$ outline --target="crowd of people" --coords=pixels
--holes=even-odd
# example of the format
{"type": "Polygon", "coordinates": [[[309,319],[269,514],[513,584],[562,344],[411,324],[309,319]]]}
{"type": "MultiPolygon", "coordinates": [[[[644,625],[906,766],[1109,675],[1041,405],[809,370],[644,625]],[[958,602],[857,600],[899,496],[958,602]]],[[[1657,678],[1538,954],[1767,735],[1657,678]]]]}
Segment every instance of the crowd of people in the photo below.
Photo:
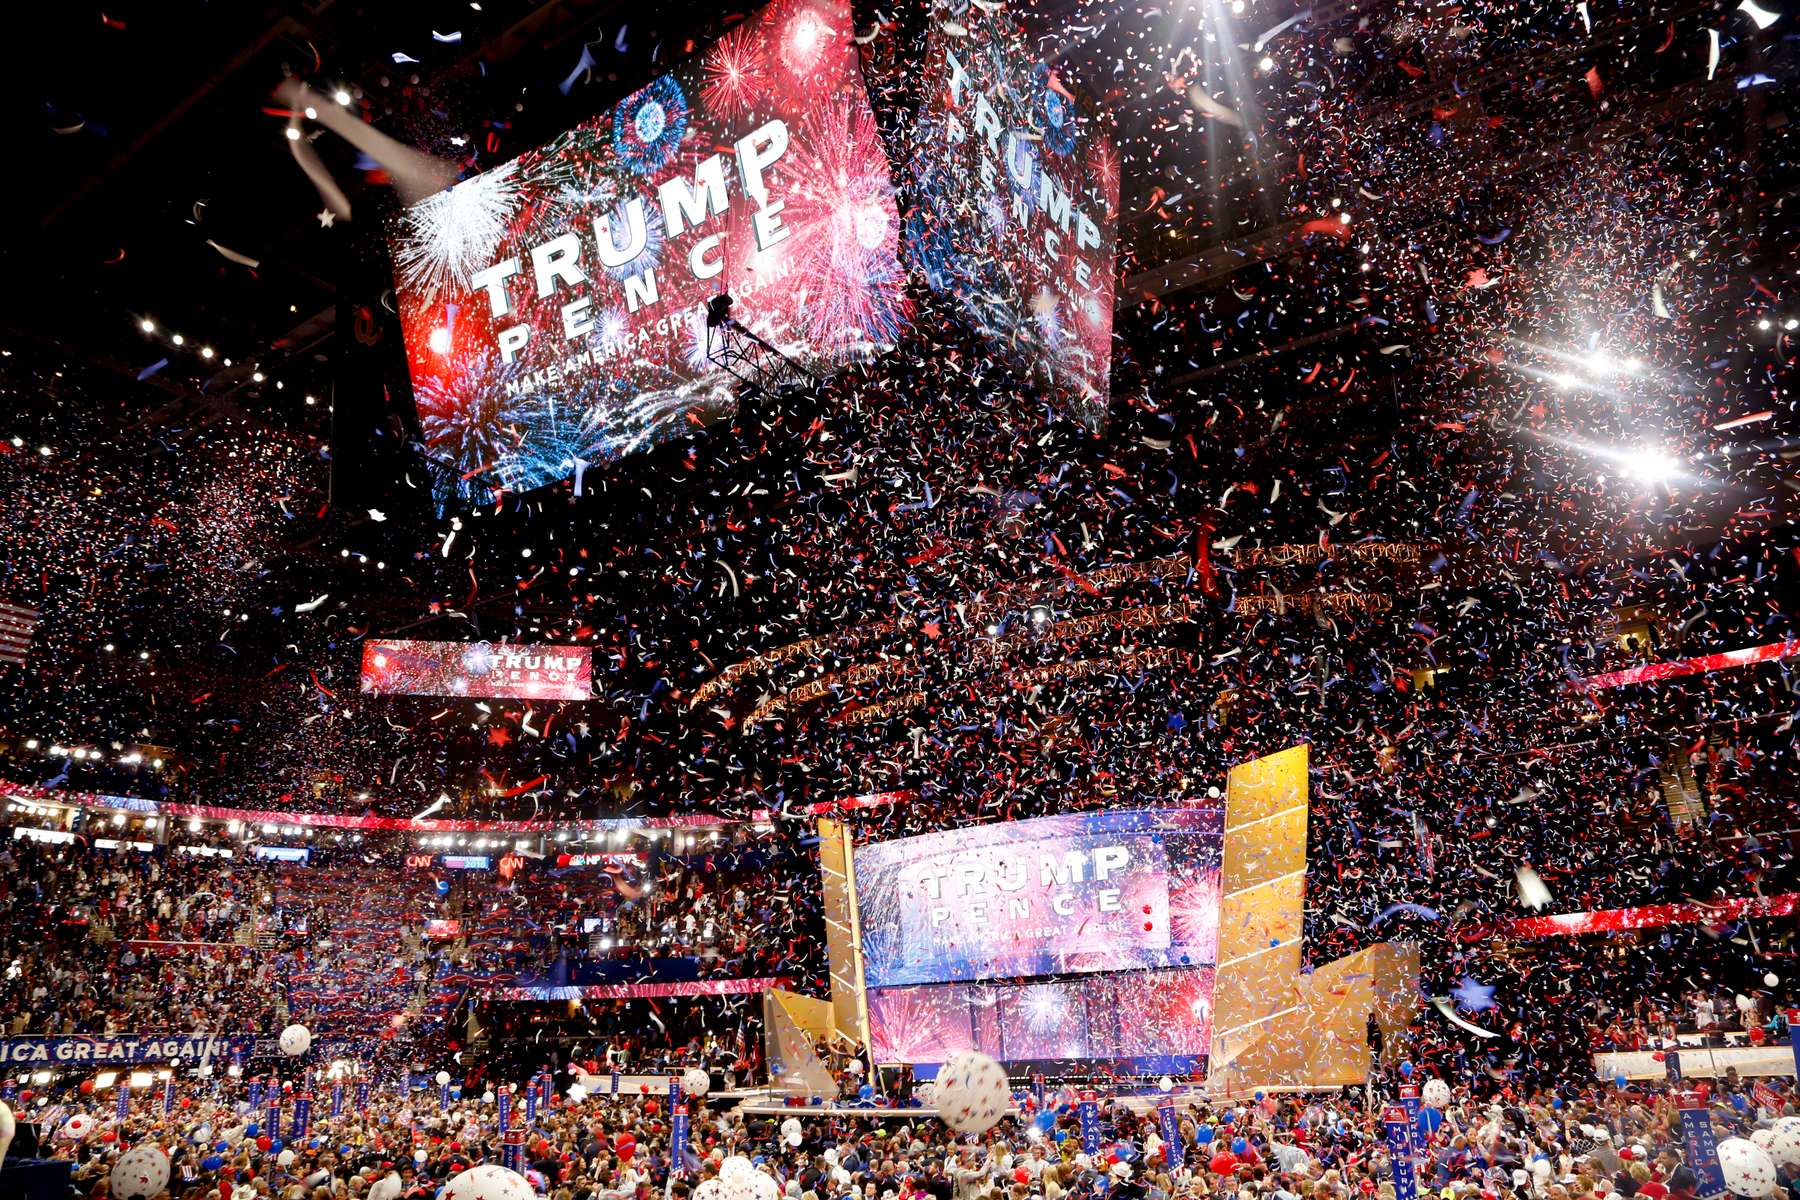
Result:
{"type": "MultiPolygon", "coordinates": [[[[629,1200],[716,1195],[743,1168],[768,1176],[770,1192],[799,1200],[1165,1200],[1216,1196],[1226,1200],[1391,1200],[1428,1192],[1452,1200],[1689,1200],[1704,1193],[1705,1163],[1695,1160],[1671,1084],[1607,1079],[1543,1090],[1482,1076],[1407,1117],[1414,1148],[1410,1166],[1395,1162],[1384,1123],[1398,1084],[1427,1082],[1405,1062],[1367,1089],[1215,1098],[1181,1090],[1103,1097],[1085,1127],[1074,1095],[1022,1088],[993,1126],[959,1135],[933,1113],[930,1098],[784,1117],[779,1107],[745,1113],[689,1095],[685,1143],[675,1143],[672,1106],[663,1095],[615,1097],[572,1064],[528,1115],[522,1087],[511,1097],[510,1125],[525,1131],[515,1159],[506,1157],[494,1084],[371,1088],[365,1104],[346,1086],[340,1115],[332,1117],[324,1087],[313,1086],[313,1118],[304,1132],[293,1130],[295,1091],[283,1097],[279,1125],[244,1099],[248,1079],[183,1080],[165,1111],[160,1088],[135,1099],[124,1123],[114,1121],[111,1095],[25,1088],[14,1101],[21,1134],[13,1149],[73,1162],[72,1185],[84,1196],[105,1197],[120,1152],[138,1145],[161,1145],[170,1157],[167,1188],[141,1194],[163,1200],[381,1200],[385,1197],[429,1198],[465,1169],[505,1159],[549,1200],[629,1200]]],[[[1791,1079],[1750,1084],[1733,1076],[1687,1083],[1716,1140],[1748,1137],[1769,1151],[1780,1171],[1778,1196],[1800,1195],[1800,1133],[1779,1141],[1779,1123],[1800,1109],[1791,1079]]]]}

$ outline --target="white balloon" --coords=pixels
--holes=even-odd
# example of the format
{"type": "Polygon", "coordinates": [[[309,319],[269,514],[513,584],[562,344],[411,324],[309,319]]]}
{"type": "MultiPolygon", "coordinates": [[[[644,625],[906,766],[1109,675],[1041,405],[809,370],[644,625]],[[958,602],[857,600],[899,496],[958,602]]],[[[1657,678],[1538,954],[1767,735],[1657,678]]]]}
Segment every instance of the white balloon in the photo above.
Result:
{"type": "Polygon", "coordinates": [[[706,1096],[710,1089],[710,1077],[705,1070],[698,1068],[690,1068],[683,1073],[681,1080],[681,1086],[684,1093],[695,1098],[706,1096]]]}
{"type": "Polygon", "coordinates": [[[495,1093],[490,1090],[483,1092],[482,1103],[491,1104],[495,1102],[495,1093]]]}
{"type": "Polygon", "coordinates": [[[10,1106],[5,1101],[0,1101],[0,1163],[3,1163],[16,1133],[16,1119],[10,1106]]]}
{"type": "Polygon", "coordinates": [[[973,1051],[964,1051],[952,1056],[938,1072],[935,1091],[936,1105],[940,1118],[952,1129],[961,1133],[981,1133],[992,1127],[1005,1115],[1010,1104],[1010,1086],[1005,1070],[992,1057],[973,1051]]]}
{"type": "Polygon", "coordinates": [[[534,1192],[528,1181],[520,1175],[497,1164],[488,1163],[474,1167],[455,1176],[444,1187],[439,1200],[534,1200],[534,1192]]]}
{"type": "Polygon", "coordinates": [[[721,1200],[721,1184],[718,1178],[710,1178],[701,1182],[695,1189],[693,1195],[693,1200],[721,1200]]]}
{"type": "Polygon", "coordinates": [[[1739,1138],[1729,1138],[1717,1143],[1718,1159],[1726,1188],[1736,1195],[1755,1199],[1771,1195],[1776,1191],[1778,1184],[1775,1164],[1769,1153],[1750,1140],[1739,1138]]]}
{"type": "Polygon", "coordinates": [[[1552,1173],[1552,1165],[1547,1159],[1537,1158],[1532,1161],[1530,1169],[1534,1177],[1541,1182],[1548,1179],[1552,1173]]]}
{"type": "Polygon", "coordinates": [[[791,1148],[797,1148],[803,1140],[803,1128],[801,1122],[796,1118],[791,1117],[783,1121],[780,1130],[782,1141],[791,1148]]]}
{"type": "Polygon", "coordinates": [[[1750,997],[1740,993],[1735,995],[1734,1000],[1735,1005],[1740,1012],[1748,1012],[1755,1008],[1755,1001],[1750,997]]]}
{"type": "Polygon", "coordinates": [[[1452,1095],[1448,1084],[1444,1079],[1434,1078],[1425,1082],[1421,1091],[1421,1097],[1424,1105],[1442,1111],[1450,1106],[1452,1095]]]}
{"type": "Polygon", "coordinates": [[[759,1170],[753,1172],[750,1178],[754,1186],[754,1194],[755,1200],[781,1200],[782,1190],[774,1178],[765,1172],[759,1170]]]}
{"type": "Polygon", "coordinates": [[[438,1085],[442,1086],[448,1084],[451,1079],[449,1072],[442,1070],[436,1074],[435,1079],[438,1085]]]}
{"type": "Polygon", "coordinates": [[[1171,1076],[1165,1075],[1158,1079],[1158,1085],[1159,1090],[1166,1093],[1172,1091],[1174,1086],[1174,1082],[1171,1076]]]}
{"type": "Polygon", "coordinates": [[[403,1184],[398,1174],[391,1171],[376,1182],[368,1189],[366,1200],[399,1200],[403,1190],[403,1184]]]}
{"type": "Polygon", "coordinates": [[[92,1133],[96,1124],[95,1118],[83,1113],[78,1113],[68,1119],[59,1132],[63,1138],[76,1142],[84,1142],[92,1133]]]}
{"type": "Polygon", "coordinates": [[[1754,1130],[1750,1135],[1749,1140],[1754,1144],[1766,1152],[1771,1152],[1775,1133],[1774,1128],[1754,1130]]]}
{"type": "Polygon", "coordinates": [[[111,1194],[114,1200],[135,1200],[154,1196],[163,1191],[168,1182],[170,1171],[169,1158],[159,1145],[140,1145],[127,1150],[120,1155],[111,1172],[110,1181],[111,1194]]]}
{"type": "Polygon", "coordinates": [[[283,1053],[289,1056],[297,1056],[305,1054],[312,1042],[312,1035],[306,1026],[295,1023],[283,1029],[278,1038],[278,1044],[283,1053]]]}
{"type": "Polygon", "coordinates": [[[1766,987],[1773,988],[1779,986],[1780,982],[1780,978],[1775,972],[1770,972],[1765,974],[1763,981],[1766,987]]]}
{"type": "Polygon", "coordinates": [[[1767,1148],[1771,1157],[1778,1165],[1788,1167],[1800,1166],[1800,1117],[1786,1117],[1777,1121],[1772,1131],[1772,1137],[1767,1148]]]}
{"type": "MultiPolygon", "coordinates": [[[[752,1172],[754,1168],[749,1158],[739,1155],[734,1155],[726,1158],[720,1166],[719,1174],[720,1180],[730,1180],[738,1176],[752,1172]]],[[[797,1127],[799,1122],[790,1117],[788,1122],[783,1122],[782,1133],[787,1134],[787,1124],[791,1123],[797,1127]]]]}
{"type": "Polygon", "coordinates": [[[587,1089],[579,1083],[569,1085],[566,1091],[567,1098],[572,1102],[579,1104],[587,1098],[587,1089]]]}
{"type": "Polygon", "coordinates": [[[416,1163],[422,1165],[428,1160],[429,1156],[428,1152],[422,1148],[414,1151],[413,1158],[416,1163]]]}
{"type": "Polygon", "coordinates": [[[846,1072],[853,1076],[859,1076],[865,1072],[865,1064],[859,1059],[850,1059],[845,1067],[846,1072]]]}
{"type": "Polygon", "coordinates": [[[279,1152],[277,1159],[277,1165],[284,1169],[292,1165],[297,1158],[295,1151],[290,1148],[285,1148],[279,1152]]]}

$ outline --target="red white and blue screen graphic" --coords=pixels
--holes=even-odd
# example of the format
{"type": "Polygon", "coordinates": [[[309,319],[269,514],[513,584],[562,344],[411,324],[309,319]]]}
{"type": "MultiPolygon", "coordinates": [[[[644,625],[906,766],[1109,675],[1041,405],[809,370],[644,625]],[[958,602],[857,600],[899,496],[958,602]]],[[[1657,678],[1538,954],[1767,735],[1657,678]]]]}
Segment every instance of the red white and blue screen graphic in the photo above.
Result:
{"type": "Polygon", "coordinates": [[[1103,121],[1082,112],[1051,66],[1037,60],[1002,5],[959,0],[935,0],[926,61],[925,95],[914,138],[914,192],[907,230],[908,250],[934,291],[952,297],[978,329],[1037,379],[1056,403],[1097,431],[1104,425],[1109,398],[1119,166],[1116,150],[1103,121]]]}
{"type": "Polygon", "coordinates": [[[1140,1060],[1146,1071],[1186,1070],[1210,1052],[1214,972],[1213,966],[999,983],[952,983],[882,989],[868,992],[872,1049],[877,1062],[942,1063],[958,1051],[976,1049],[1006,1063],[1084,1060],[1140,1060]]]}
{"type": "Polygon", "coordinates": [[[396,639],[364,642],[360,690],[369,694],[441,696],[480,699],[592,700],[593,696],[589,647],[498,643],[461,643],[396,639]]]}
{"type": "Polygon", "coordinates": [[[1219,809],[1166,809],[1079,813],[953,830],[857,847],[854,858],[867,987],[877,989],[909,984],[1211,965],[1216,960],[1223,814],[1219,809]]]}
{"type": "Polygon", "coordinates": [[[909,320],[890,175],[856,56],[850,7],[842,0],[774,0],[699,55],[550,143],[412,206],[401,218],[393,245],[401,321],[424,438],[438,457],[491,486],[524,491],[689,432],[733,409],[736,381],[710,360],[705,303],[722,292],[735,298],[734,318],[793,359],[818,368],[860,359],[890,346],[909,320]]]}

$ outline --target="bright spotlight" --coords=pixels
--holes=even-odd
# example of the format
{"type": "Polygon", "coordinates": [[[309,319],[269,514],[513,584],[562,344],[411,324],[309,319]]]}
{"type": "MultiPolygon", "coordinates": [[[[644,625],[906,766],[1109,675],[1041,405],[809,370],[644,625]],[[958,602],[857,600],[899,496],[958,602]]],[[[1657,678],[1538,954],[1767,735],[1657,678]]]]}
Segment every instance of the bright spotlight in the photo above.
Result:
{"type": "Polygon", "coordinates": [[[1663,451],[1655,448],[1643,448],[1622,452],[1617,459],[1622,474],[1626,477],[1645,484],[1654,485],[1670,482],[1680,474],[1679,465],[1675,459],[1663,451]]]}

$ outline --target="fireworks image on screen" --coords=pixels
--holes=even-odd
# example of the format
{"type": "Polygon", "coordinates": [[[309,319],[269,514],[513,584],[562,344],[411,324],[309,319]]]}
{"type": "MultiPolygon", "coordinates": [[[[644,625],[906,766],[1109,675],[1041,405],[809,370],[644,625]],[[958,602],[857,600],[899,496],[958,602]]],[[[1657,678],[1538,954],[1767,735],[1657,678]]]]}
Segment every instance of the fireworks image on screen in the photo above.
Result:
{"type": "Polygon", "coordinates": [[[506,165],[474,177],[405,213],[393,235],[401,322],[426,440],[433,453],[478,483],[526,491],[570,476],[579,462],[599,463],[685,435],[733,410],[736,382],[712,361],[694,319],[721,290],[737,297],[736,319],[801,365],[824,369],[879,353],[909,324],[895,200],[853,44],[848,6],[828,0],[776,0],[711,47],[603,113],[506,165]]]}

